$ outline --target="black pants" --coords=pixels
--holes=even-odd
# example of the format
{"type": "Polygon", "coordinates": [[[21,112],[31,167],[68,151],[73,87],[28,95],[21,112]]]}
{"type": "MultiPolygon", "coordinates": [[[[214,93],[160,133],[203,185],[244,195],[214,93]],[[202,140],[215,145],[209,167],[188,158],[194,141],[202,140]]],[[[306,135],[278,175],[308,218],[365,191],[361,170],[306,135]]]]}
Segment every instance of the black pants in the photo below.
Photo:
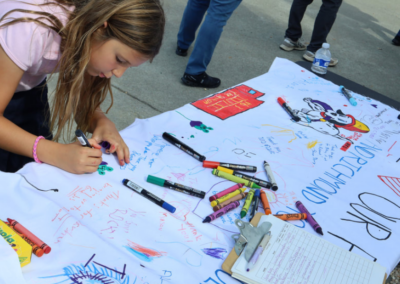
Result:
{"type": "MultiPolygon", "coordinates": [[[[19,92],[15,94],[6,108],[3,116],[24,130],[37,136],[43,136],[47,139],[52,139],[52,135],[49,128],[49,110],[47,86],[45,85],[46,79],[35,88],[28,91],[19,92]]],[[[19,155],[0,149],[0,171],[7,172],[15,172],[22,168],[26,163],[34,161],[34,159],[19,155]]]]}
{"type": "MultiPolygon", "coordinates": [[[[323,3],[316,18],[312,35],[310,44],[308,45],[307,50],[315,52],[322,47],[322,44],[326,42],[326,39],[335,21],[337,13],[342,3],[342,0],[322,0],[323,3]]],[[[295,41],[299,39],[302,35],[301,22],[307,8],[307,6],[313,2],[313,0],[293,0],[290,12],[289,19],[289,24],[285,36],[295,41]]]]}

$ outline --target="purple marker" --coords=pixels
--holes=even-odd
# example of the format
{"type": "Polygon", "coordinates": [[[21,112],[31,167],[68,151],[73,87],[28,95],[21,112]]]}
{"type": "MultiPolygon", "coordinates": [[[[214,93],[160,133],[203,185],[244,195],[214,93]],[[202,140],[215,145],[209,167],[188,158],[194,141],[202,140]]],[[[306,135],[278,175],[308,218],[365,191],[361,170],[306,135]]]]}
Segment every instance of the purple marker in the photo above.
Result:
{"type": "Polygon", "coordinates": [[[238,207],[239,207],[240,203],[239,201],[236,201],[232,203],[215,212],[206,217],[203,221],[203,223],[208,223],[218,218],[232,210],[238,207]]]}
{"type": "Polygon", "coordinates": [[[299,212],[303,213],[307,214],[307,219],[306,219],[316,232],[322,235],[323,235],[322,229],[320,226],[313,217],[310,213],[300,201],[297,201],[296,203],[296,207],[301,211],[299,212]]]}
{"type": "Polygon", "coordinates": [[[256,263],[258,259],[262,254],[271,237],[271,232],[266,233],[258,246],[256,250],[250,259],[247,265],[246,271],[250,271],[250,269],[252,269],[256,263]]]}
{"type": "Polygon", "coordinates": [[[219,198],[240,188],[244,186],[244,184],[239,183],[220,192],[210,197],[209,196],[209,201],[211,202],[219,198]]]}

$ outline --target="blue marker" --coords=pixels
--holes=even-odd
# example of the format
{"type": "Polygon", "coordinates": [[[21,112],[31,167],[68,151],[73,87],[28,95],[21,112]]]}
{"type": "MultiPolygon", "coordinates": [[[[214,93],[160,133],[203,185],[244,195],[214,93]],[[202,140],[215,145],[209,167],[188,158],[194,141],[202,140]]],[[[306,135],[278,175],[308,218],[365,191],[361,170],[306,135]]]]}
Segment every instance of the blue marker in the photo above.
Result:
{"type": "Polygon", "coordinates": [[[353,97],[352,96],[350,92],[350,91],[345,88],[343,87],[345,86],[340,86],[340,89],[341,91],[344,95],[349,101],[352,104],[350,105],[356,106],[357,104],[357,103],[353,97]]]}
{"type": "Polygon", "coordinates": [[[149,200],[163,208],[168,211],[172,213],[176,212],[176,208],[172,206],[163,200],[154,195],[138,185],[133,182],[128,180],[129,179],[124,179],[122,182],[124,185],[138,193],[149,200]]]}
{"type": "Polygon", "coordinates": [[[259,206],[260,196],[260,190],[258,189],[257,188],[253,197],[253,205],[249,219],[251,221],[257,211],[259,206]]]}

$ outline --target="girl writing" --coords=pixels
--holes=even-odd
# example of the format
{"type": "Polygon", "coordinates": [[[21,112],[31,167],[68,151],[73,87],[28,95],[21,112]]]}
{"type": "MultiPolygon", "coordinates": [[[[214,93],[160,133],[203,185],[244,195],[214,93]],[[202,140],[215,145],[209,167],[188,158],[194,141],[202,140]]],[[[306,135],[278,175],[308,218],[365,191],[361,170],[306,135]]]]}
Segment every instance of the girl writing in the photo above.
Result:
{"type": "Polygon", "coordinates": [[[102,160],[99,142],[107,141],[111,144],[110,153],[116,153],[120,164],[129,163],[129,150],[114,125],[99,108],[109,92],[112,98],[111,76],[121,77],[129,67],[137,67],[147,61],[151,61],[158,53],[161,46],[165,22],[164,12],[158,0],[27,0],[23,1],[7,0],[0,0],[0,171],[14,172],[30,161],[42,162],[55,166],[72,173],[86,173],[96,171],[102,160]],[[63,144],[57,142],[62,135],[64,128],[70,133],[73,119],[83,132],[91,132],[93,137],[89,141],[93,148],[82,147],[78,142],[63,144]],[[59,72],[54,101],[50,113],[47,98],[46,75],[59,72]]]}

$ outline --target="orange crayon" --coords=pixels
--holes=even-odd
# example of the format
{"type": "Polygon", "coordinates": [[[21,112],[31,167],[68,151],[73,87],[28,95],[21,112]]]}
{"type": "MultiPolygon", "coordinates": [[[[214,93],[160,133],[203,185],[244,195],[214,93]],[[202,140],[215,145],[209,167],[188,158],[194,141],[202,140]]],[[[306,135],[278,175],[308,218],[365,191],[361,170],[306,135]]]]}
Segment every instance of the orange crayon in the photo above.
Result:
{"type": "Polygon", "coordinates": [[[262,190],[261,191],[261,199],[266,216],[267,215],[268,215],[272,214],[266,193],[262,190]]]}
{"type": "Polygon", "coordinates": [[[9,218],[7,218],[9,225],[13,230],[26,236],[29,240],[40,248],[43,249],[44,253],[48,254],[51,250],[51,247],[50,247],[45,243],[28,230],[26,228],[16,221],[9,218]]]}
{"type": "Polygon", "coordinates": [[[18,232],[14,230],[12,226],[7,222],[4,223],[6,224],[16,233],[23,239],[31,246],[32,246],[32,252],[38,257],[39,257],[43,256],[44,252],[40,247],[36,245],[28,238],[25,235],[18,232]]]}
{"type": "Polygon", "coordinates": [[[305,213],[297,213],[295,214],[281,214],[273,215],[276,217],[282,220],[286,221],[301,220],[305,220],[307,218],[307,214],[305,213]]]}
{"type": "Polygon", "coordinates": [[[213,207],[213,211],[215,212],[219,210],[233,202],[238,201],[246,197],[248,193],[246,192],[244,192],[229,199],[213,207]]]}

